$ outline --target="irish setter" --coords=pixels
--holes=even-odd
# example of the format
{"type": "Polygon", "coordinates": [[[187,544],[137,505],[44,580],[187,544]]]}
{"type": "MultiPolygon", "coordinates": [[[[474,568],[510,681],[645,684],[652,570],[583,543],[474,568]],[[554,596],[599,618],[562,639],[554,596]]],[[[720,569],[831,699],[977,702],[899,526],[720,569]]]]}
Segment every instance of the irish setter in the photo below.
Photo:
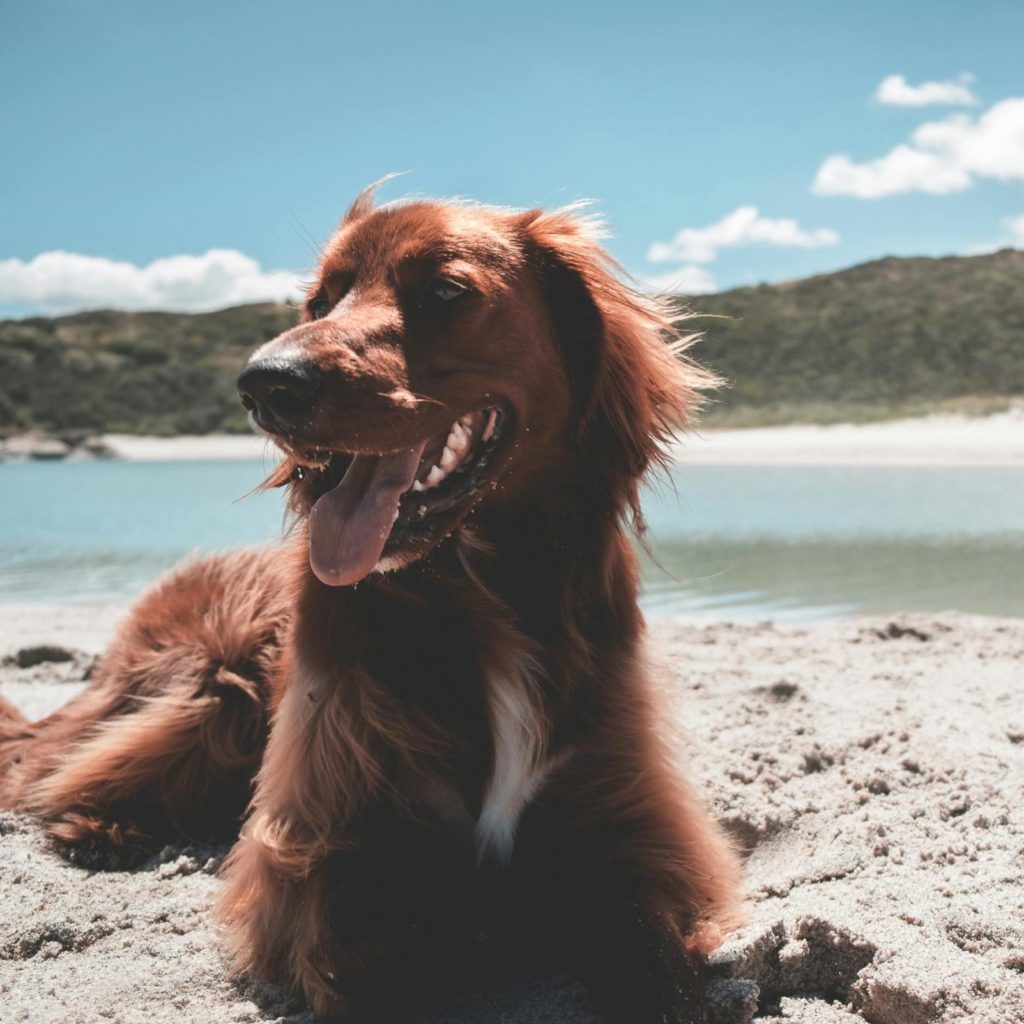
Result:
{"type": "Polygon", "coordinates": [[[321,1021],[388,1020],[511,965],[564,969],[583,980],[598,1011],[615,1024],[691,1024],[707,1019],[700,958],[737,919],[738,865],[730,845],[674,768],[658,732],[644,658],[636,563],[628,528],[642,530],[638,489],[676,427],[686,424],[711,377],[687,359],[665,312],[626,286],[579,211],[513,211],[458,202],[406,202],[377,208],[370,189],[353,204],[325,251],[299,324],[257,350],[238,381],[244,405],[286,454],[270,483],[287,485],[298,526],[282,545],[189,563],[150,588],[126,620],[81,697],[35,725],[0,708],[1,804],[31,811],[81,860],[131,864],[171,836],[241,833],[225,863],[220,908],[238,966],[304,995],[321,1021]]]}

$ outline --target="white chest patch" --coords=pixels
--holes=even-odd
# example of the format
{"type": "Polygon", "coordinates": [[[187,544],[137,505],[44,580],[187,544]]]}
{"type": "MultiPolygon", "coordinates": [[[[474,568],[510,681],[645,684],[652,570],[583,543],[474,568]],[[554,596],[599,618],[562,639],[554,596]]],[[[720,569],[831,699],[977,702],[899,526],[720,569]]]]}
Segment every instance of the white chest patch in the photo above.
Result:
{"type": "Polygon", "coordinates": [[[488,694],[494,752],[494,765],[476,828],[478,859],[483,860],[489,853],[502,865],[511,859],[517,824],[522,811],[539,789],[553,764],[545,755],[546,741],[545,723],[537,705],[528,676],[522,671],[496,675],[488,680],[488,694]]]}

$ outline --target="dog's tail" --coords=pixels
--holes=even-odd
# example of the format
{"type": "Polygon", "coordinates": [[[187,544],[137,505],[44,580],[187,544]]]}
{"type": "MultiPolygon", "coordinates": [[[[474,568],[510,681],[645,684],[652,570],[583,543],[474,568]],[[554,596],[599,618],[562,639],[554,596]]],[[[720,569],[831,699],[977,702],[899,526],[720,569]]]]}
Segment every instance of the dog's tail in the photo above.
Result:
{"type": "Polygon", "coordinates": [[[7,741],[19,738],[31,731],[30,723],[20,711],[0,695],[0,749],[7,741]]]}
{"type": "Polygon", "coordinates": [[[7,700],[0,696],[0,809],[10,808],[14,802],[14,794],[9,781],[10,769],[19,763],[26,748],[35,737],[35,729],[25,716],[7,700]]]}

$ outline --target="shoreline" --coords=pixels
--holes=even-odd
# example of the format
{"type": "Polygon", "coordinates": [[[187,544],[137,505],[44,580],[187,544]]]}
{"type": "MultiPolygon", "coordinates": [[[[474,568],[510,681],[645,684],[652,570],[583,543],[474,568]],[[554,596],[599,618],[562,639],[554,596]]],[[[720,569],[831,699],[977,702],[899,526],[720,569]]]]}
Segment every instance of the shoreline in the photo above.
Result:
{"type": "MultiPolygon", "coordinates": [[[[869,466],[1024,467],[1024,410],[1016,410],[976,418],[954,415],[940,415],[867,424],[802,425],[697,431],[678,440],[671,449],[674,460],[682,465],[869,466]]],[[[277,454],[272,442],[255,435],[213,435],[202,437],[160,438],[110,434],[103,439],[119,458],[130,461],[269,459],[277,454]]]]}
{"type": "Polygon", "coordinates": [[[132,462],[141,461],[154,462],[177,461],[264,461],[277,459],[280,450],[266,437],[254,434],[183,435],[175,437],[160,437],[147,435],[103,434],[103,441],[118,459],[132,462]]]}
{"type": "MultiPolygon", "coordinates": [[[[977,417],[954,414],[935,414],[923,417],[861,424],[847,423],[824,425],[797,424],[782,426],[695,430],[678,438],[671,447],[672,460],[680,465],[737,466],[792,466],[959,467],[1024,468],[1024,406],[1017,405],[1008,411],[977,417]]],[[[0,461],[73,460],[102,457],[131,462],[223,461],[270,461],[280,454],[271,440],[256,434],[186,435],[171,437],[143,435],[109,434],[90,439],[86,448],[66,448],[62,454],[53,454],[63,442],[36,434],[0,441],[0,461]]]]}
{"type": "Polygon", "coordinates": [[[674,458],[681,465],[846,466],[1024,467],[1024,409],[1016,409],[979,418],[948,414],[864,424],[798,425],[700,431],[679,439],[673,447],[674,458]]]}

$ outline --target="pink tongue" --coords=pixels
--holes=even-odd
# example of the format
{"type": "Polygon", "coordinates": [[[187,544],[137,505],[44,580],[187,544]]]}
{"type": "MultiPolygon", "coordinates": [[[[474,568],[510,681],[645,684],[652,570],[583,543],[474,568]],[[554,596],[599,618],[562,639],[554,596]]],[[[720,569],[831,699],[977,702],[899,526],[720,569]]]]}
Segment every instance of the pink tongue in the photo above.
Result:
{"type": "Polygon", "coordinates": [[[310,565],[317,578],[329,586],[349,586],[364,578],[379,561],[397,512],[400,497],[413,484],[425,442],[409,450],[385,456],[356,455],[341,482],[316,501],[309,515],[310,565]]]}

